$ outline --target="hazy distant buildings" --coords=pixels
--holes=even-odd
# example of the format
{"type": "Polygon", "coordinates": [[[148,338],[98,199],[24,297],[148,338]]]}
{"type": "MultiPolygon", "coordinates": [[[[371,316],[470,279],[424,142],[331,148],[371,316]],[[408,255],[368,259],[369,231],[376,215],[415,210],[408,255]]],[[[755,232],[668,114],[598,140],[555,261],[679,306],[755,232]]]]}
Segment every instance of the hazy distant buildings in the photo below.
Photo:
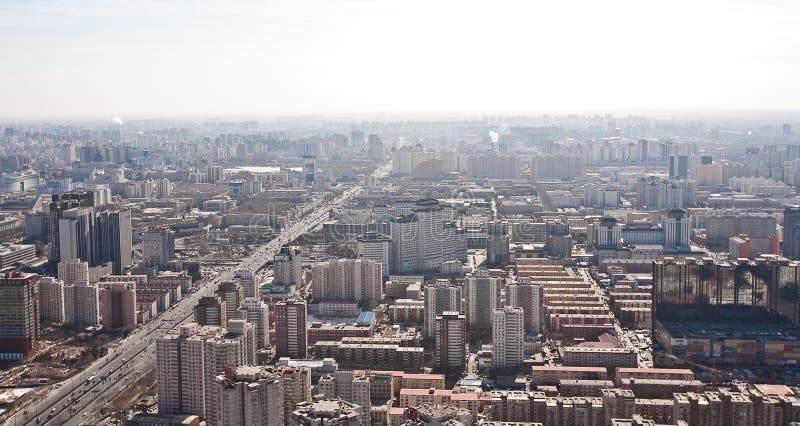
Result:
{"type": "Polygon", "coordinates": [[[800,207],[792,207],[784,210],[783,237],[783,255],[788,258],[794,260],[800,260],[800,207]]]}
{"type": "Polygon", "coordinates": [[[146,266],[153,266],[158,267],[167,263],[174,258],[175,253],[174,232],[166,228],[150,229],[142,233],[142,263],[146,266]]]}
{"type": "Polygon", "coordinates": [[[510,242],[508,221],[491,221],[487,222],[487,262],[491,265],[507,265],[509,262],[509,246],[510,242]]]}

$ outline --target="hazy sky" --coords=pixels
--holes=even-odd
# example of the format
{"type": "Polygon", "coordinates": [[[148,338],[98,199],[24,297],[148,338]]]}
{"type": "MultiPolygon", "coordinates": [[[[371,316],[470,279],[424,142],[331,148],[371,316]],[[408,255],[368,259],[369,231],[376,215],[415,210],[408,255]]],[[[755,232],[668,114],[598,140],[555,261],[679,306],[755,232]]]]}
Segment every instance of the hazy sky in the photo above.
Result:
{"type": "Polygon", "coordinates": [[[409,112],[529,113],[546,112],[628,112],[684,110],[779,110],[800,108],[800,1],[614,1],[454,1],[416,0],[392,1],[264,1],[267,5],[244,2],[172,1],[0,1],[0,116],[137,116],[182,115],[409,112]]]}

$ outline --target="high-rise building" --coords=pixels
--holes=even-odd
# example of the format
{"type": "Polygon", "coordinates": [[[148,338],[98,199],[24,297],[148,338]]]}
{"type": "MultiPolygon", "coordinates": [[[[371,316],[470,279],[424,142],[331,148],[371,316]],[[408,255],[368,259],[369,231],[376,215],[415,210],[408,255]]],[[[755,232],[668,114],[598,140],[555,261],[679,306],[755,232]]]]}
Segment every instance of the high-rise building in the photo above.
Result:
{"type": "Polygon", "coordinates": [[[501,296],[501,292],[503,279],[499,277],[492,277],[488,271],[484,270],[478,270],[475,275],[468,275],[465,279],[465,292],[467,325],[470,332],[478,332],[490,330],[493,319],[494,310],[499,307],[501,296]]]}
{"type": "Polygon", "coordinates": [[[136,283],[132,281],[128,282],[105,282],[99,292],[101,311],[101,322],[104,327],[113,329],[118,328],[129,330],[135,328],[137,324],[136,283]]]}
{"type": "Polygon", "coordinates": [[[0,277],[0,361],[14,361],[24,359],[36,352],[39,346],[39,305],[37,289],[38,276],[32,273],[6,272],[0,277]]]}
{"type": "Polygon", "coordinates": [[[238,314],[237,312],[244,300],[244,291],[237,281],[226,281],[219,284],[216,294],[221,300],[225,302],[226,316],[227,319],[237,318],[238,314]]]}
{"type": "Polygon", "coordinates": [[[226,302],[218,296],[208,296],[200,298],[199,302],[194,308],[194,319],[200,326],[224,326],[227,322],[227,313],[226,302]]]}
{"type": "Polygon", "coordinates": [[[42,324],[51,323],[65,323],[65,312],[64,307],[65,301],[64,286],[64,282],[58,279],[50,277],[42,277],[38,279],[39,309],[40,319],[42,324]]]}
{"type": "Polygon", "coordinates": [[[210,413],[208,420],[209,425],[243,426],[254,425],[279,425],[284,424],[283,411],[284,398],[280,372],[273,369],[261,366],[240,366],[235,369],[229,368],[225,370],[225,374],[216,376],[215,381],[217,404],[218,409],[216,413],[210,413]]]}
{"type": "MultiPolygon", "coordinates": [[[[97,327],[101,325],[100,316],[100,293],[98,285],[90,284],[88,280],[79,280],[65,285],[64,292],[64,300],[65,322],[81,328],[90,327],[97,327]]],[[[60,266],[65,262],[63,261],[58,264],[60,266]]]]}
{"type": "Polygon", "coordinates": [[[247,335],[231,333],[223,327],[209,326],[201,326],[195,323],[187,323],[179,326],[169,331],[157,340],[156,350],[157,360],[158,405],[160,414],[193,414],[205,417],[218,412],[219,408],[214,390],[215,378],[227,368],[234,368],[247,364],[248,349],[247,335]]]}
{"type": "Polygon", "coordinates": [[[62,212],[62,216],[59,220],[58,230],[59,236],[59,257],[62,259],[78,259],[87,261],[91,265],[97,265],[99,256],[96,256],[95,247],[96,240],[95,217],[93,208],[81,207],[66,210],[62,212]]]}
{"type": "Polygon", "coordinates": [[[523,310],[524,318],[524,325],[526,333],[537,334],[542,333],[545,323],[544,293],[543,290],[544,286],[540,284],[520,282],[508,285],[506,289],[507,306],[519,307],[523,310]]]}
{"type": "Polygon", "coordinates": [[[275,256],[273,264],[274,268],[274,282],[287,285],[302,286],[302,255],[300,249],[287,246],[283,246],[275,256]]]}
{"type": "Polygon", "coordinates": [[[340,370],[335,372],[331,375],[322,377],[319,381],[317,395],[322,394],[324,398],[331,399],[337,398],[357,405],[363,408],[360,425],[367,425],[371,424],[370,413],[371,402],[370,395],[371,378],[361,370],[357,373],[351,370],[340,370]]]}
{"type": "Polygon", "coordinates": [[[390,221],[391,237],[391,263],[395,273],[404,274],[423,272],[438,272],[442,264],[449,260],[466,260],[466,233],[464,229],[456,227],[452,221],[452,213],[442,207],[436,199],[419,200],[414,207],[405,211],[396,208],[401,215],[392,217],[390,221]]]}
{"type": "Polygon", "coordinates": [[[172,189],[172,185],[168,178],[164,178],[156,180],[156,192],[157,198],[167,198],[171,195],[172,189]]]}
{"type": "Polygon", "coordinates": [[[333,259],[328,262],[315,265],[312,269],[313,296],[315,301],[335,300],[356,301],[363,304],[378,303],[382,298],[382,290],[383,278],[382,265],[380,261],[369,259],[333,259]]]}
{"type": "Polygon", "coordinates": [[[276,330],[275,334],[276,338],[276,356],[303,359],[308,356],[307,345],[308,332],[307,329],[307,306],[305,301],[289,300],[278,302],[275,307],[276,315],[276,330]]]}
{"type": "Polygon", "coordinates": [[[491,265],[507,265],[509,262],[509,246],[510,242],[508,221],[487,221],[487,262],[491,265]]]}
{"type": "Polygon", "coordinates": [[[458,285],[451,285],[450,280],[442,279],[437,281],[434,285],[425,287],[423,291],[425,316],[424,329],[424,334],[426,338],[435,338],[436,334],[436,318],[446,312],[463,312],[462,302],[463,296],[462,287],[458,285]]]}
{"type": "Polygon", "coordinates": [[[234,280],[239,283],[239,284],[243,290],[244,297],[259,297],[259,291],[258,284],[256,279],[255,272],[251,270],[238,270],[234,272],[234,280]]]}
{"type": "Polygon", "coordinates": [[[492,329],[493,342],[492,359],[492,367],[496,369],[511,368],[520,367],[524,358],[524,314],[522,308],[507,306],[502,308],[497,309],[493,311],[494,318],[492,329]]]}
{"type": "Polygon", "coordinates": [[[368,138],[368,156],[377,161],[382,163],[385,159],[385,151],[384,144],[380,136],[375,134],[370,134],[368,138]]]}
{"type": "Polygon", "coordinates": [[[245,298],[239,311],[241,318],[245,319],[255,326],[256,349],[263,349],[269,346],[269,309],[267,304],[257,297],[248,297],[245,298]]]}
{"type": "Polygon", "coordinates": [[[691,227],[691,218],[682,210],[671,210],[663,218],[664,239],[665,247],[677,250],[688,250],[690,245],[691,227]]]}
{"type": "Polygon", "coordinates": [[[49,233],[51,245],[48,258],[50,262],[56,264],[61,260],[60,255],[60,236],[59,232],[60,220],[63,216],[64,211],[75,208],[82,207],[95,207],[94,193],[90,192],[70,192],[61,194],[54,194],[49,205],[49,212],[50,216],[49,223],[50,229],[49,233]]]}
{"type": "Polygon", "coordinates": [[[67,259],[58,263],[57,271],[59,279],[60,279],[68,286],[77,283],[89,282],[89,267],[88,262],[77,259],[67,259]]]}
{"type": "Polygon", "coordinates": [[[371,259],[381,262],[384,276],[388,276],[390,271],[390,248],[391,240],[388,236],[375,232],[367,232],[357,238],[357,248],[356,253],[359,258],[371,259]]]}
{"type": "Polygon", "coordinates": [[[167,228],[149,229],[142,233],[142,263],[146,266],[160,266],[168,262],[174,258],[175,253],[174,232],[167,228]]]}
{"type": "Polygon", "coordinates": [[[310,368],[304,367],[285,367],[280,372],[284,398],[283,403],[283,409],[284,419],[289,419],[297,404],[306,401],[311,401],[312,397],[311,392],[311,372],[310,368]]]}
{"type": "Polygon", "coordinates": [[[437,367],[445,371],[451,371],[463,369],[466,362],[466,351],[465,347],[466,335],[466,317],[457,311],[453,312],[445,312],[440,315],[436,316],[436,334],[435,359],[437,367]]]}
{"type": "Polygon", "coordinates": [[[105,211],[98,214],[96,219],[97,225],[96,237],[98,242],[97,247],[100,254],[100,263],[112,262],[114,274],[121,274],[132,265],[132,235],[131,214],[130,210],[124,210],[122,211],[105,211]]]}
{"type": "Polygon", "coordinates": [[[797,206],[784,209],[783,232],[783,241],[782,252],[785,257],[794,260],[800,260],[800,207],[797,206]]]}

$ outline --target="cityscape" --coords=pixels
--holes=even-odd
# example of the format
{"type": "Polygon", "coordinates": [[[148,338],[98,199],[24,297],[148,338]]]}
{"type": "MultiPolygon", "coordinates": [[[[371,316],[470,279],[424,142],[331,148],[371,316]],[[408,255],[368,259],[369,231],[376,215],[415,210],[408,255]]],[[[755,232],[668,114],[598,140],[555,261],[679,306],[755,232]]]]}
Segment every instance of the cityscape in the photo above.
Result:
{"type": "MultiPolygon", "coordinates": [[[[568,23],[569,6],[509,5],[392,5],[304,0],[296,5],[148,4],[144,7],[65,2],[0,6],[0,34],[16,40],[0,92],[0,200],[0,425],[234,426],[238,425],[355,426],[513,426],[800,425],[800,111],[796,51],[775,63],[770,48],[750,52],[754,61],[703,83],[689,83],[669,69],[653,70],[652,82],[624,81],[650,55],[613,51],[596,62],[598,90],[548,71],[539,87],[517,72],[482,75],[484,64],[463,72],[457,39],[474,41],[479,22],[502,15],[515,25],[484,36],[509,68],[536,64],[506,53],[537,56],[525,27],[536,13],[568,23]],[[219,48],[205,24],[210,16],[235,28],[214,28],[229,54],[214,60],[228,75],[183,56],[219,48]],[[452,37],[426,28],[400,38],[393,30],[419,13],[419,24],[449,16],[460,22],[441,23],[452,37]],[[143,61],[141,70],[120,70],[108,53],[118,42],[121,62],[143,61]],[[63,73],[53,81],[38,62],[49,54],[63,73]],[[180,52],[182,34],[161,21],[173,21],[198,42],[180,52]],[[430,81],[408,68],[408,61],[432,68],[430,81]],[[56,32],[33,36],[29,17],[56,32]],[[349,25],[362,16],[375,38],[349,25]],[[262,82],[236,69],[263,69],[262,82]],[[372,45],[396,51],[391,62],[372,45]],[[275,46],[269,66],[257,57],[275,46]],[[202,102],[186,94],[203,86],[202,102]],[[177,76],[187,62],[198,70],[177,76]],[[103,85],[117,71],[120,84],[103,85]],[[73,47],[88,55],[80,65],[73,47]],[[142,24],[141,36],[127,31],[142,24]],[[620,96],[607,96],[609,84],[620,96]]],[[[635,21],[685,15],[691,5],[581,6],[599,16],[575,34],[553,39],[538,55],[570,66],[580,59],[562,53],[609,22],[635,21]]],[[[760,6],[744,0],[708,26],[723,35],[745,16],[753,27],[796,36],[775,46],[797,46],[799,6],[760,6]]],[[[730,60],[710,55],[706,64],[688,58],[712,45],[721,53],[739,40],[658,33],[629,43],[633,47],[670,41],[688,52],[679,60],[702,75],[730,60]]],[[[617,27],[597,36],[600,45],[621,34],[617,27]]],[[[700,5],[696,13],[710,20],[717,10],[700,5]]]]}

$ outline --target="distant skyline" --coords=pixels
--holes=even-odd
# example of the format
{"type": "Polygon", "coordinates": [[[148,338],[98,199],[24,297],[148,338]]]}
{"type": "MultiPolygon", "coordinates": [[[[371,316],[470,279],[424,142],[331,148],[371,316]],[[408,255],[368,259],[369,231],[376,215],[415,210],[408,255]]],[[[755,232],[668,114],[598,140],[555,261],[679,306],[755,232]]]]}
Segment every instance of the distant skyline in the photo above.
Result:
{"type": "Polygon", "coordinates": [[[783,112],[800,110],[800,6],[797,2],[744,0],[691,2],[593,1],[538,2],[407,1],[397,2],[298,0],[267,3],[191,1],[0,1],[0,34],[4,47],[0,63],[0,118],[118,117],[154,118],[168,116],[265,116],[305,114],[499,114],[580,113],[783,112]]]}

